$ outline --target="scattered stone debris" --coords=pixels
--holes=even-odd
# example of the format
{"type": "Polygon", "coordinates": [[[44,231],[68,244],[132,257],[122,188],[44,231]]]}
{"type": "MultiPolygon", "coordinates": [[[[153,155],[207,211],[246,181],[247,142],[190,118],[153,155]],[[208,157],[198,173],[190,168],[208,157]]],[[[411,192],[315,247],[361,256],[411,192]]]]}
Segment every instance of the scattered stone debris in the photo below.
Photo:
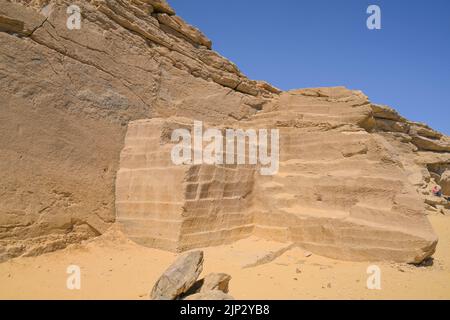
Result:
{"type": "Polygon", "coordinates": [[[202,279],[197,280],[203,269],[204,256],[203,251],[192,251],[179,256],[176,260],[161,276],[155,284],[150,294],[152,300],[231,300],[235,299],[227,294],[229,290],[228,286],[231,279],[230,275],[223,273],[211,273],[202,279]]]}
{"type": "Polygon", "coordinates": [[[419,267],[429,267],[433,266],[434,262],[434,258],[430,257],[431,258],[428,258],[417,264],[414,264],[414,266],[419,267]]]}
{"type": "Polygon", "coordinates": [[[201,280],[199,281],[202,281],[202,285],[200,291],[202,293],[209,291],[217,290],[221,291],[228,294],[229,288],[228,289],[229,284],[230,279],[231,281],[231,276],[227,274],[223,273],[211,273],[201,280]]]}
{"type": "Polygon", "coordinates": [[[196,281],[203,269],[203,251],[192,251],[194,252],[189,252],[178,257],[174,263],[163,273],[154,286],[150,294],[151,299],[156,300],[173,300],[188,290],[196,281]]]}

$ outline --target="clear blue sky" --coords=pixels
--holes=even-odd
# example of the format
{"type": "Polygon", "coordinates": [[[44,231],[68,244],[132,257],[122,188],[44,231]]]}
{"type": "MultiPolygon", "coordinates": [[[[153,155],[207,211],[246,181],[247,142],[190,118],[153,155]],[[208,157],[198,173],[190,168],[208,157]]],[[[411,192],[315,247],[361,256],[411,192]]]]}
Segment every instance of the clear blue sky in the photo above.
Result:
{"type": "Polygon", "coordinates": [[[450,135],[450,0],[392,0],[386,1],[342,0],[168,0],[176,12],[189,23],[201,29],[213,42],[214,49],[235,63],[249,78],[265,80],[284,90],[308,87],[343,85],[352,89],[359,89],[366,93],[373,102],[392,106],[409,119],[423,122],[450,135]],[[366,10],[370,4],[380,5],[382,30],[368,30],[366,26],[367,15],[366,10]]]}

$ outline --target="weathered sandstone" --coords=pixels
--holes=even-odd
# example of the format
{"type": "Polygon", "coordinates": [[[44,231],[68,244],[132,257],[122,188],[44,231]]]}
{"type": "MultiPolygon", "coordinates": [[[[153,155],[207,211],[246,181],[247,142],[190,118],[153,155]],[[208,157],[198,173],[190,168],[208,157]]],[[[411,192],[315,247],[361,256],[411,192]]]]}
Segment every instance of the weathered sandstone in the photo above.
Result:
{"type": "Polygon", "coordinates": [[[196,281],[203,269],[203,251],[195,251],[193,252],[186,253],[178,257],[176,261],[164,272],[155,284],[150,294],[150,298],[154,300],[173,300],[187,291],[196,281]]]}
{"type": "MultiPolygon", "coordinates": [[[[2,96],[0,135],[0,166],[2,170],[0,202],[0,260],[22,255],[33,255],[64,247],[68,244],[101,234],[115,221],[115,178],[128,122],[132,120],[179,115],[217,123],[245,118],[256,112],[272,94],[265,86],[258,86],[242,75],[235,65],[208,48],[181,34],[162,27],[155,15],[160,14],[175,15],[165,1],[84,1],[79,3],[83,18],[80,30],[69,30],[66,26],[68,1],[10,1],[0,0],[0,84],[2,96]],[[236,90],[240,83],[248,83],[254,96],[245,94],[236,90]]],[[[205,38],[178,18],[177,22],[200,40],[205,38]]]]}
{"type": "Polygon", "coordinates": [[[2,95],[0,122],[0,261],[22,255],[35,255],[54,250],[102,234],[116,221],[128,237],[142,245],[179,252],[195,248],[229,243],[252,235],[300,246],[315,253],[341,259],[419,262],[433,254],[438,241],[426,217],[426,212],[448,212],[448,200],[430,195],[431,188],[438,183],[449,197],[450,138],[423,124],[409,121],[390,107],[374,104],[361,92],[340,87],[303,89],[283,92],[265,82],[250,80],[231,62],[212,50],[212,43],[202,32],[184,22],[164,0],[91,0],[79,2],[83,20],[80,31],[66,28],[68,0],[0,0],[0,84],[2,95]],[[170,157],[172,131],[180,127],[191,129],[193,120],[202,121],[210,128],[280,129],[280,165],[278,174],[262,177],[256,165],[173,164],[170,157]]]}
{"type": "Polygon", "coordinates": [[[341,259],[364,260],[387,260],[419,262],[433,253],[437,240],[424,214],[425,207],[388,142],[375,133],[369,133],[373,128],[371,104],[363,94],[342,88],[329,88],[287,92],[272,100],[265,110],[238,125],[242,128],[278,128],[280,132],[280,170],[275,176],[260,176],[255,166],[247,165],[230,166],[190,165],[174,166],[169,155],[174,144],[169,139],[174,128],[191,128],[192,124],[174,118],[134,121],[129,126],[116,186],[117,216],[125,231],[134,240],[151,246],[178,251],[230,242],[254,234],[260,237],[283,242],[293,242],[317,253],[341,259]]]}
{"type": "Polygon", "coordinates": [[[438,181],[442,188],[442,192],[446,195],[450,195],[450,169],[446,169],[442,174],[439,179],[439,181],[438,181]]]}
{"type": "Polygon", "coordinates": [[[228,287],[231,279],[231,276],[227,274],[221,273],[210,273],[212,274],[209,274],[203,279],[203,283],[201,287],[200,292],[206,292],[214,290],[218,290],[228,294],[229,289],[228,287]]]}

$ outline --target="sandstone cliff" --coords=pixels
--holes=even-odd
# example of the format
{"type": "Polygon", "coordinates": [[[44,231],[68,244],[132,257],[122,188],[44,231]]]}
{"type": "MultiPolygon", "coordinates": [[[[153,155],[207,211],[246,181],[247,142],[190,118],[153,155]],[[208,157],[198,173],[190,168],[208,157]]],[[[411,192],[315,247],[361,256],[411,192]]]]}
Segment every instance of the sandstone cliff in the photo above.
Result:
{"type": "Polygon", "coordinates": [[[382,259],[417,262],[431,255],[436,247],[436,238],[425,216],[426,210],[446,212],[449,207],[448,201],[429,195],[432,184],[441,184],[445,193],[449,194],[450,139],[424,125],[407,121],[390,108],[372,104],[363,93],[342,88],[324,88],[281,92],[265,82],[249,80],[234,64],[213,51],[211,41],[197,29],[186,24],[164,0],[91,0],[78,2],[82,18],[81,30],[69,30],[66,25],[70,0],[0,0],[0,84],[2,95],[0,114],[0,170],[0,260],[22,255],[35,255],[101,234],[118,218],[126,233],[137,242],[174,251],[229,242],[253,234],[282,241],[293,241],[322,254],[345,259],[382,259]],[[260,177],[252,167],[232,168],[183,166],[172,170],[161,154],[168,146],[165,129],[181,122],[187,127],[194,118],[215,127],[281,128],[280,172],[276,176],[260,177]]]}

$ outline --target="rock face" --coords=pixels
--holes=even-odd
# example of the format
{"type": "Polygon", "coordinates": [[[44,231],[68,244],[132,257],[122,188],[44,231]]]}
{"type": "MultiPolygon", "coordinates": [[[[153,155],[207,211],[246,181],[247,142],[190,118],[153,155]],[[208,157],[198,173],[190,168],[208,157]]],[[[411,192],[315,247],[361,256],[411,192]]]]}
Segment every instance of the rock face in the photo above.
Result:
{"type": "Polygon", "coordinates": [[[233,297],[227,295],[229,282],[232,279],[230,275],[222,273],[212,273],[200,280],[196,281],[203,269],[203,251],[193,251],[181,255],[177,259],[162,275],[155,284],[150,294],[151,300],[174,300],[178,299],[189,300],[233,300],[233,297]]]}
{"type": "Polygon", "coordinates": [[[163,274],[155,284],[150,294],[151,299],[156,300],[173,300],[187,291],[196,281],[203,269],[203,251],[193,251],[180,256],[163,274]]]}
{"type": "Polygon", "coordinates": [[[186,292],[182,294],[179,298],[183,300],[192,300],[191,296],[198,297],[197,300],[208,300],[206,299],[202,299],[202,297],[197,294],[206,294],[205,297],[212,291],[217,292],[215,291],[220,291],[223,293],[227,294],[229,290],[229,283],[232,277],[230,275],[223,273],[210,273],[205,277],[201,279],[196,281],[186,292]]]}
{"type": "Polygon", "coordinates": [[[450,194],[449,180],[450,162],[450,138],[434,130],[425,124],[409,121],[398,115],[396,111],[388,107],[376,105],[372,105],[376,124],[374,130],[374,134],[382,137],[389,145],[396,157],[398,161],[403,168],[408,180],[415,188],[418,192],[419,196],[426,204],[426,208],[428,212],[440,212],[444,214],[450,214],[450,203],[446,198],[433,196],[431,192],[434,186],[439,185],[442,189],[443,194],[447,196],[450,194]]]}
{"type": "Polygon", "coordinates": [[[62,248],[71,243],[102,234],[116,220],[130,238],[140,244],[172,251],[180,251],[232,242],[250,235],[300,245],[313,252],[341,259],[419,262],[433,254],[437,239],[425,215],[427,209],[448,210],[448,202],[426,200],[433,185],[440,184],[447,195],[450,165],[450,138],[422,124],[408,121],[391,108],[371,103],[363,93],[339,87],[307,89],[282,92],[265,82],[248,80],[234,64],[213,51],[211,41],[197,29],[184,22],[165,1],[86,0],[78,4],[82,14],[81,29],[67,29],[67,9],[73,2],[61,0],[0,0],[0,85],[2,92],[2,107],[0,111],[0,189],[0,261],[22,255],[34,255],[62,248]],[[222,131],[228,128],[278,129],[280,133],[280,160],[278,173],[272,176],[261,176],[258,165],[173,164],[170,157],[172,131],[181,127],[192,131],[194,119],[222,131]]]}
{"type": "Polygon", "coordinates": [[[443,194],[450,196],[450,169],[446,169],[439,178],[439,184],[441,185],[443,194]]]}
{"type": "Polygon", "coordinates": [[[126,234],[137,243],[171,251],[183,251],[196,248],[227,243],[249,236],[253,229],[253,215],[249,212],[250,198],[246,196],[252,192],[255,169],[250,165],[226,165],[222,166],[206,165],[176,165],[172,163],[171,150],[174,145],[171,141],[171,131],[180,128],[192,128],[192,123],[185,119],[176,118],[158,119],[131,121],[125,140],[125,146],[121,155],[121,166],[117,175],[116,194],[117,220],[126,234]]]}
{"type": "Polygon", "coordinates": [[[287,92],[273,98],[262,111],[246,120],[233,125],[243,128],[276,128],[280,130],[280,160],[278,173],[270,176],[260,175],[256,165],[174,165],[171,159],[171,150],[175,144],[168,138],[175,128],[186,128],[193,133],[193,124],[177,118],[144,120],[132,122],[129,126],[116,186],[117,216],[125,231],[137,242],[169,250],[179,251],[231,242],[254,234],[263,238],[285,242],[293,242],[313,252],[335,258],[355,260],[387,260],[419,262],[434,253],[437,239],[425,215],[425,206],[408,177],[393,149],[386,140],[376,133],[370,133],[377,127],[372,115],[372,105],[362,93],[340,88],[322,88],[287,92]],[[163,170],[165,178],[157,176],[163,170]]]}

